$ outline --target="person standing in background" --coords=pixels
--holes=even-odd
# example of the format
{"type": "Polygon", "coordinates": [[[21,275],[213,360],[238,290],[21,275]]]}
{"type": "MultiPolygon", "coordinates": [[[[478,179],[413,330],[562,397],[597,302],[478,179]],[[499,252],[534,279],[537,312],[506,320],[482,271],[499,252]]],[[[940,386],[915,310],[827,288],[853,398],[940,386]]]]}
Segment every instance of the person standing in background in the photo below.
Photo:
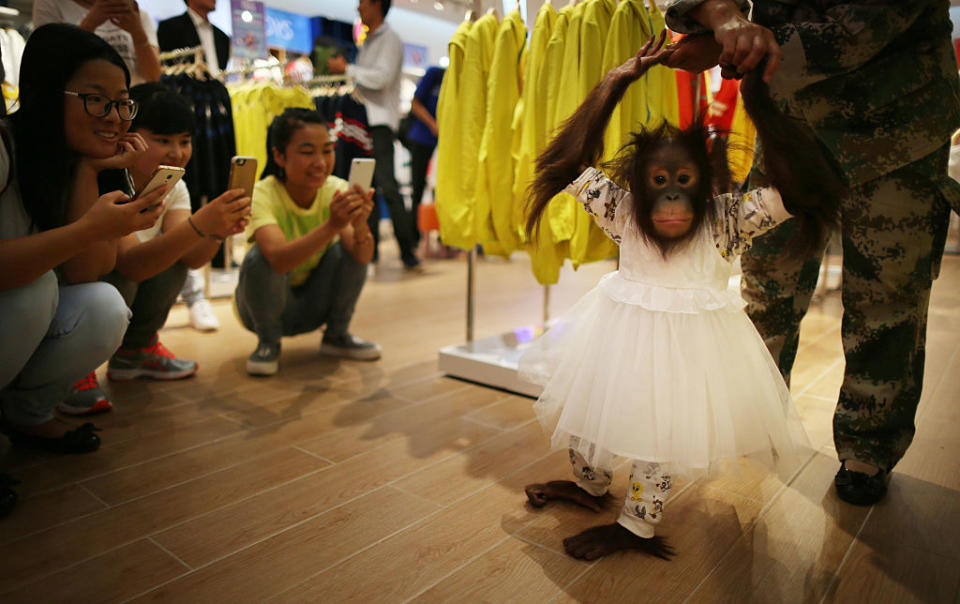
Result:
{"type": "MultiPolygon", "coordinates": [[[[187,10],[184,14],[159,22],[157,33],[160,49],[165,52],[183,48],[202,46],[204,51],[206,65],[211,75],[218,76],[227,66],[230,56],[230,37],[209,21],[209,14],[216,9],[216,0],[185,0],[187,10]]],[[[191,325],[199,331],[215,331],[221,326],[204,292],[204,277],[202,269],[191,269],[187,275],[186,281],[180,295],[188,307],[191,325]]]]}
{"type": "Polygon", "coordinates": [[[202,46],[204,50],[205,60],[211,75],[218,76],[221,71],[225,70],[230,57],[230,37],[209,21],[209,14],[216,9],[216,0],[186,0],[187,10],[184,14],[161,21],[158,26],[157,33],[160,49],[165,52],[183,48],[202,46]]]}
{"type": "MultiPolygon", "coordinates": [[[[415,226],[405,207],[395,175],[394,162],[394,141],[399,122],[399,114],[401,71],[404,51],[402,41],[384,20],[391,6],[391,0],[359,0],[358,10],[362,23],[369,30],[354,64],[348,64],[342,54],[328,58],[328,67],[331,74],[345,74],[353,78],[364,101],[374,148],[376,187],[387,201],[404,268],[408,270],[420,270],[420,262],[415,253],[415,226]]],[[[376,247],[379,242],[379,206],[375,206],[369,220],[375,243],[374,262],[377,258],[376,247]]]]}
{"type": "Polygon", "coordinates": [[[49,23],[66,23],[79,26],[83,30],[94,33],[109,43],[122,57],[130,72],[132,86],[147,81],[158,81],[161,75],[157,36],[152,18],[145,10],[141,10],[135,1],[123,0],[34,0],[32,19],[36,28],[49,23]]]}
{"type": "MultiPolygon", "coordinates": [[[[415,118],[407,137],[408,147],[411,154],[412,198],[412,216],[415,222],[419,215],[418,211],[425,190],[429,163],[437,146],[438,127],[436,120],[436,112],[440,89],[445,69],[435,66],[429,68],[419,82],[412,101],[411,112],[415,118]]],[[[414,228],[415,242],[419,244],[420,235],[419,229],[414,228]]]]}

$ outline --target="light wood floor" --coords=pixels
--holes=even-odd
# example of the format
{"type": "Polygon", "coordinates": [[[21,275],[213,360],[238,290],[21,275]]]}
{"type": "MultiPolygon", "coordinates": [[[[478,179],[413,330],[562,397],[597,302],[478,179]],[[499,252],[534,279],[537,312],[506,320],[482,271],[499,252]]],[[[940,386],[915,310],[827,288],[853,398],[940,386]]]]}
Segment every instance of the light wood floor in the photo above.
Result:
{"type": "MultiPolygon", "coordinates": [[[[404,275],[388,241],[382,267],[363,292],[352,331],[383,344],[384,358],[378,363],[334,362],[317,358],[318,334],[285,340],[280,374],[263,380],[246,376],[243,365],[256,340],[237,325],[228,301],[214,303],[224,329],[202,336],[186,327],[185,309],[176,308],[160,337],[173,352],[201,363],[197,377],[176,383],[108,384],[116,410],[95,420],[103,429],[101,451],[88,455],[50,458],[11,449],[1,464],[21,479],[22,503],[0,526],[0,599],[4,602],[78,602],[162,600],[176,602],[559,601],[958,602],[960,571],[960,257],[948,258],[933,294],[925,385],[915,442],[893,476],[888,498],[871,509],[839,503],[830,486],[837,467],[831,439],[831,415],[843,368],[836,294],[826,296],[806,319],[792,390],[817,451],[788,485],[746,468],[739,476],[676,486],[661,529],[679,553],[671,563],[628,553],[586,564],[564,556],[560,539],[609,518],[559,504],[538,512],[524,505],[523,484],[569,475],[565,452],[552,453],[531,412],[531,400],[444,377],[435,369],[437,348],[464,340],[464,261],[429,261],[425,276],[404,275]]],[[[523,257],[510,262],[494,259],[479,263],[478,337],[538,321],[542,298],[523,257]]],[[[552,292],[552,313],[561,313],[611,267],[606,263],[566,272],[552,292]]],[[[625,475],[614,483],[617,498],[625,491],[625,475]]]]}

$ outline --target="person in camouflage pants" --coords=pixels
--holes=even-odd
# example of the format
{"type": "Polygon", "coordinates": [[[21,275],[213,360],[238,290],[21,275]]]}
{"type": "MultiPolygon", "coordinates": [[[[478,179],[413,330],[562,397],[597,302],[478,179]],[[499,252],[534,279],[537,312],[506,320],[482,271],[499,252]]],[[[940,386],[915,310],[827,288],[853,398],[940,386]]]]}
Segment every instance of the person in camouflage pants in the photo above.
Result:
{"type": "MultiPolygon", "coordinates": [[[[914,435],[914,418],[922,388],[927,312],[932,281],[937,276],[946,237],[950,208],[960,210],[960,186],[946,175],[950,135],[960,126],[960,85],[952,42],[948,0],[883,1],[789,0],[753,0],[752,25],[745,21],[746,0],[674,0],[668,3],[667,24],[682,33],[714,32],[721,63],[732,64],[739,73],[763,67],[773,97],[788,115],[804,122],[843,172],[851,192],[840,204],[843,257],[842,299],[844,311],[841,330],[846,366],[833,423],[835,444],[842,466],[835,479],[838,495],[853,504],[872,504],[884,495],[888,474],[904,454],[914,435]]],[[[788,382],[797,350],[800,322],[806,312],[817,281],[823,250],[800,259],[786,249],[792,230],[790,221],[755,241],[754,248],[742,257],[744,294],[748,312],[788,382]]],[[[751,175],[751,187],[763,178],[756,164],[751,175]]]]}

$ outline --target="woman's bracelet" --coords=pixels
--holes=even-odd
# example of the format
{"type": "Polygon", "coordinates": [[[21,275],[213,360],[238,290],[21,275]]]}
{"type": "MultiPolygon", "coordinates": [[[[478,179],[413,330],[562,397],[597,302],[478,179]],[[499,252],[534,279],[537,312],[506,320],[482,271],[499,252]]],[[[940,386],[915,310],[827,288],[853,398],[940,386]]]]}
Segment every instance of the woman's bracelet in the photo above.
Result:
{"type": "Polygon", "coordinates": [[[202,238],[206,238],[206,236],[195,224],[192,220],[192,217],[188,216],[187,221],[189,224],[197,234],[199,236],[202,238]]]}

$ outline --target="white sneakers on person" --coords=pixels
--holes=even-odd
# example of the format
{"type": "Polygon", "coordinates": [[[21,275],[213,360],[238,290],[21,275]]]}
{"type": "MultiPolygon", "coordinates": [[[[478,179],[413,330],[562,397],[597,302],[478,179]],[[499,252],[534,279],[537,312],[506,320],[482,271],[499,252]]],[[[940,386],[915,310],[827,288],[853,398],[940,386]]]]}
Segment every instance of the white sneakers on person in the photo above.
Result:
{"type": "Polygon", "coordinates": [[[220,324],[212,309],[210,302],[206,298],[189,305],[190,323],[195,329],[202,332],[215,331],[220,328],[220,324]]]}

